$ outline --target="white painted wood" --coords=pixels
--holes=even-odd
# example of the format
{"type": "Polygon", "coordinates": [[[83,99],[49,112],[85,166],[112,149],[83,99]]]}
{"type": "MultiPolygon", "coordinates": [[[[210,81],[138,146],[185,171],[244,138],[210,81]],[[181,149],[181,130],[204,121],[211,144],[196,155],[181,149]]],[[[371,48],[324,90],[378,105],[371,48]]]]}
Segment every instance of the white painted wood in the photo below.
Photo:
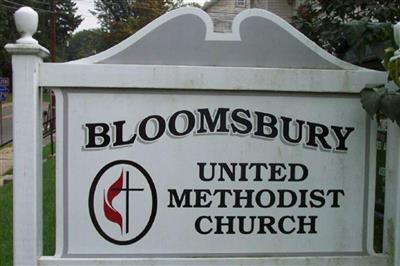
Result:
{"type": "MultiPolygon", "coordinates": [[[[390,130],[388,147],[395,147],[389,151],[385,228],[385,252],[390,255],[374,255],[372,248],[373,237],[372,230],[373,226],[374,180],[375,156],[373,152],[364,156],[370,163],[368,170],[370,175],[369,195],[364,199],[368,201],[369,211],[364,227],[367,231],[367,246],[365,250],[371,255],[360,256],[322,257],[289,257],[239,258],[117,258],[60,258],[64,251],[60,249],[64,237],[63,216],[63,208],[57,208],[57,249],[55,257],[41,257],[42,241],[41,201],[42,174],[41,105],[39,87],[60,87],[56,94],[60,95],[65,87],[82,88],[141,88],[203,90],[267,91],[284,92],[335,93],[348,93],[355,94],[369,83],[385,83],[386,73],[363,69],[344,62],[330,55],[300,33],[296,31],[282,19],[262,10],[250,10],[240,13],[234,20],[232,34],[220,34],[213,32],[212,20],[201,10],[190,8],[183,8],[166,14],[117,46],[97,55],[65,64],[55,64],[43,63],[41,58],[47,55],[48,51],[40,46],[32,43],[7,46],[7,50],[13,54],[14,90],[14,264],[19,265],[189,265],[345,265],[351,266],[358,265],[399,265],[400,255],[400,183],[399,179],[400,139],[399,129],[393,125],[390,130]],[[217,67],[141,65],[97,64],[126,50],[168,21],[187,14],[196,16],[202,20],[206,28],[205,41],[242,42],[240,28],[243,21],[250,17],[262,18],[273,22],[284,31],[288,32],[302,44],[313,50],[317,55],[332,64],[339,70],[241,67],[217,67]]],[[[66,143],[57,142],[57,206],[61,206],[64,199],[63,191],[64,169],[62,165],[65,158],[63,153],[66,143]]],[[[60,106],[57,112],[57,128],[63,129],[64,115],[63,102],[59,101],[60,106]]],[[[368,143],[373,147],[375,142],[375,124],[368,143]]],[[[66,137],[63,130],[58,130],[56,139],[62,139],[66,137]]]]}
{"type": "Polygon", "coordinates": [[[277,265],[284,266],[365,266],[389,266],[388,261],[388,257],[383,255],[374,255],[376,256],[340,257],[285,257],[255,258],[206,258],[156,259],[112,259],[92,258],[70,259],[55,259],[51,257],[42,257],[40,260],[40,266],[74,266],[78,265],[82,266],[97,265],[121,266],[136,265],[141,265],[145,266],[156,265],[170,266],[187,265],[205,266],[207,265],[230,266],[248,265],[259,266],[273,266],[277,265]]]}
{"type": "MultiPolygon", "coordinates": [[[[6,44],[5,48],[10,54],[15,55],[35,55],[41,58],[45,58],[49,55],[49,51],[45,48],[37,44],[32,44],[28,43],[26,44],[6,44]]],[[[42,61],[39,62],[42,63],[42,61]]]]}
{"type": "Polygon", "coordinates": [[[327,70],[293,69],[253,68],[227,67],[166,66],[122,65],[82,64],[58,64],[42,63],[40,74],[40,86],[51,87],[76,87],[99,88],[157,88],[227,90],[241,90],[280,91],[357,93],[368,84],[377,84],[386,82],[386,73],[372,70],[327,70]]]}
{"type": "MultiPolygon", "coordinates": [[[[64,160],[64,146],[63,148],[65,142],[59,140],[64,140],[66,137],[63,130],[56,130],[56,149],[56,213],[56,246],[55,257],[60,257],[63,253],[64,228],[64,210],[63,206],[64,188],[63,184],[64,176],[64,168],[62,167],[64,160]]],[[[62,91],[58,89],[54,89],[53,91],[55,94],[57,100],[56,117],[56,128],[61,129],[63,128],[64,114],[65,113],[64,106],[63,97],[59,97],[62,91]]]]}
{"type": "Polygon", "coordinates": [[[371,148],[367,152],[365,160],[368,161],[368,169],[369,173],[368,184],[368,194],[365,200],[368,200],[367,215],[368,215],[366,228],[367,232],[367,245],[366,249],[369,254],[375,254],[374,247],[374,231],[375,209],[375,202],[376,180],[376,168],[377,154],[376,150],[377,134],[377,125],[376,121],[369,121],[370,127],[368,132],[369,136],[369,142],[370,140],[369,147],[371,148]]]}
{"type": "Polygon", "coordinates": [[[391,265],[400,265],[400,127],[395,123],[389,122],[387,132],[387,153],[386,160],[385,203],[384,238],[384,252],[389,254],[391,265]]]}
{"type": "Polygon", "coordinates": [[[38,23],[38,15],[32,8],[28,7],[22,7],[16,11],[14,15],[16,27],[19,33],[23,36],[15,42],[19,43],[32,44],[37,44],[38,42],[34,39],[32,38],[33,34],[37,31],[38,23]]]}
{"type": "MultiPolygon", "coordinates": [[[[385,195],[384,225],[383,248],[385,253],[389,254],[390,262],[391,264],[396,266],[400,264],[400,127],[396,123],[388,122],[387,125],[387,141],[386,164],[385,195]]],[[[398,46],[400,44],[400,22],[393,26],[394,38],[398,46]]],[[[400,53],[400,49],[395,52],[395,53],[391,60],[399,60],[400,53]]]]}
{"type": "Polygon", "coordinates": [[[232,23],[232,33],[218,33],[214,32],[212,19],[202,10],[197,8],[185,7],[167,13],[152,22],[127,39],[107,50],[98,54],[71,62],[75,63],[86,64],[100,63],[109,58],[121,53],[155,31],[165,23],[184,15],[192,15],[197,17],[202,20],[206,28],[206,32],[205,41],[225,41],[238,42],[242,41],[240,29],[242,22],[249,18],[261,18],[271,22],[281,29],[282,32],[286,32],[293,36],[298,43],[307,47],[311,50],[318,56],[324,59],[339,69],[352,70],[359,70],[364,69],[359,67],[338,59],[324,50],[296,29],[283,19],[272,13],[262,9],[248,9],[241,12],[235,17],[232,23]]]}
{"type": "MultiPolygon", "coordinates": [[[[100,90],[64,89],[63,94],[67,119],[64,124],[67,136],[62,140],[66,143],[64,167],[67,171],[64,188],[68,197],[64,200],[66,236],[64,257],[71,257],[105,255],[112,257],[195,257],[203,256],[218,257],[237,256],[241,254],[249,256],[310,256],[367,254],[367,217],[372,213],[368,211],[368,183],[370,177],[368,158],[370,147],[368,133],[370,129],[366,113],[360,108],[358,96],[352,95],[326,95],[270,93],[190,92],[186,91],[124,90],[100,90]],[[230,134],[218,136],[189,132],[186,137],[177,138],[167,133],[152,143],[137,142],[124,147],[84,148],[88,137],[85,123],[102,122],[110,125],[117,120],[126,120],[125,131],[126,137],[138,134],[138,124],[147,116],[157,114],[166,119],[179,110],[183,109],[192,111],[205,107],[213,114],[218,107],[234,109],[239,106],[251,112],[268,112],[275,115],[341,126],[355,127],[349,139],[348,150],[339,152],[316,149],[305,149],[303,143],[288,145],[279,137],[264,139],[255,136],[254,132],[240,138],[230,134]],[[135,244],[123,246],[114,245],[101,239],[88,215],[88,208],[84,207],[88,201],[88,192],[94,183],[93,178],[106,163],[122,158],[134,161],[146,169],[157,189],[157,217],[148,234],[135,244]],[[168,189],[182,190],[196,188],[213,190],[216,186],[226,189],[253,189],[257,191],[267,188],[273,191],[283,188],[298,192],[298,188],[343,189],[344,196],[340,198],[340,206],[331,209],[329,203],[320,209],[313,209],[309,204],[306,209],[295,206],[283,209],[275,205],[265,209],[254,203],[254,207],[246,209],[232,209],[233,197],[226,196],[227,208],[217,208],[218,197],[210,197],[205,200],[214,203],[208,208],[195,209],[187,208],[169,208],[170,196],[168,189]],[[202,215],[227,215],[238,213],[247,217],[272,214],[277,220],[284,215],[316,215],[319,219],[315,222],[316,234],[259,234],[254,233],[246,235],[240,234],[235,224],[235,235],[203,235],[195,231],[195,221],[202,215]],[[300,162],[308,168],[308,178],[303,182],[276,182],[267,180],[268,173],[263,172],[264,182],[250,181],[253,171],[246,172],[249,180],[245,182],[219,181],[204,182],[200,180],[196,162],[215,162],[300,162]],[[167,246],[163,240],[168,239],[167,246]]],[[[94,213],[103,229],[110,223],[103,218],[102,203],[104,192],[121,170],[118,166],[102,178],[93,195],[94,213]]],[[[152,205],[148,196],[149,188],[141,181],[140,174],[135,174],[136,186],[140,184],[148,192],[129,198],[134,202],[141,202],[140,208],[136,205],[133,227],[139,228],[144,222],[137,217],[146,218],[152,205]]],[[[114,226],[108,233],[117,240],[121,234],[114,226]]],[[[204,222],[202,228],[215,228],[215,219],[212,223],[204,222]]],[[[333,146],[336,138],[326,138],[333,146]]],[[[124,171],[131,171],[129,165],[123,165],[124,171]]],[[[200,127],[197,121],[195,128],[200,127]]]]}
{"type": "Polygon", "coordinates": [[[42,253],[42,118],[40,90],[38,85],[39,79],[40,64],[44,56],[48,53],[46,49],[36,44],[13,44],[5,46],[8,52],[12,53],[13,79],[13,171],[14,178],[13,183],[13,212],[14,224],[13,228],[14,244],[14,265],[37,265],[38,259],[42,253]]]}

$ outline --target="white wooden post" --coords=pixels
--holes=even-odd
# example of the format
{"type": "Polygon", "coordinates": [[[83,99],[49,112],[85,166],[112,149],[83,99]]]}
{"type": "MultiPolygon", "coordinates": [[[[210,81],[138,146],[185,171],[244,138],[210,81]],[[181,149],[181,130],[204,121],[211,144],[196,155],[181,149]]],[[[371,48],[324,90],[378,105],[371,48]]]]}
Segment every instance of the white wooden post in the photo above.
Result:
{"type": "Polygon", "coordinates": [[[13,158],[14,162],[13,169],[14,180],[13,189],[13,198],[14,208],[13,212],[14,260],[14,265],[38,265],[38,259],[42,254],[42,131],[41,94],[38,86],[39,66],[43,58],[49,54],[47,50],[39,45],[31,36],[36,32],[38,21],[38,14],[30,8],[25,7],[20,9],[14,14],[17,28],[22,36],[16,43],[6,45],[7,51],[12,54],[13,81],[13,158]]]}
{"type": "MultiPolygon", "coordinates": [[[[387,132],[386,180],[385,183],[385,210],[384,233],[384,239],[383,248],[385,253],[389,254],[391,265],[400,265],[400,127],[395,123],[389,121],[387,132]]],[[[397,45],[400,45],[400,23],[397,23],[394,27],[394,37],[397,45]]],[[[400,56],[400,49],[395,52],[395,57],[392,58],[397,60],[400,56]]]]}
{"type": "Polygon", "coordinates": [[[388,128],[387,132],[388,136],[387,141],[387,151],[386,174],[386,178],[385,209],[384,239],[384,252],[390,255],[391,265],[400,265],[400,127],[395,123],[388,123],[388,128]]]}

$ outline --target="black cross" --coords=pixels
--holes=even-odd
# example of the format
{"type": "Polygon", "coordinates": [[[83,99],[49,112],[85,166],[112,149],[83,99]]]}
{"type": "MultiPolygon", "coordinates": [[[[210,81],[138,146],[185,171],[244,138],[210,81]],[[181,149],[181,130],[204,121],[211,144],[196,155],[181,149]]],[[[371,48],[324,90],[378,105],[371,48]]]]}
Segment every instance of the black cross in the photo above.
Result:
{"type": "Polygon", "coordinates": [[[127,170],[126,173],[125,177],[126,177],[125,182],[126,186],[125,188],[117,189],[111,189],[114,191],[125,191],[126,193],[126,223],[125,221],[126,227],[126,234],[129,233],[129,192],[132,191],[142,191],[145,189],[141,188],[129,188],[129,173],[127,170]]]}

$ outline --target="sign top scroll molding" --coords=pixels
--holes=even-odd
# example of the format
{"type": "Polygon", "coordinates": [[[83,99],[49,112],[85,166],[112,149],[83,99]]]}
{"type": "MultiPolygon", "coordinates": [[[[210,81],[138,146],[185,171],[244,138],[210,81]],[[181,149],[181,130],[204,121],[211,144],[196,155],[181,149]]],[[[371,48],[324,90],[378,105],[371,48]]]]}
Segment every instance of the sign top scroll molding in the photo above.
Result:
{"type": "Polygon", "coordinates": [[[167,13],[152,22],[133,35],[112,48],[93,56],[69,62],[71,64],[124,64],[147,65],[180,65],[203,66],[281,68],[296,68],[364,71],[364,69],[341,60],[328,53],[280,17],[265,10],[257,9],[251,9],[243,11],[237,15],[233,21],[231,33],[215,33],[211,17],[201,9],[189,7],[184,7],[167,13]],[[268,37],[274,35],[274,40],[268,37]]]}

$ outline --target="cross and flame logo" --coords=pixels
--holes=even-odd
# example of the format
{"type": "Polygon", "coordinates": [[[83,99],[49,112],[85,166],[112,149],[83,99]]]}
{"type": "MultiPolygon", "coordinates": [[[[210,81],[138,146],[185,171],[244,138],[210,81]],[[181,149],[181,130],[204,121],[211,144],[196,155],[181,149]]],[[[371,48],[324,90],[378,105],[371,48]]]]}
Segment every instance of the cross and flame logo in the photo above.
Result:
{"type": "Polygon", "coordinates": [[[118,224],[121,230],[121,235],[122,233],[122,215],[114,208],[113,203],[114,198],[119,195],[122,190],[123,182],[123,171],[122,169],[120,177],[113,183],[105,194],[107,194],[107,198],[104,194],[103,206],[105,216],[108,220],[117,224],[118,224]]]}
{"type": "Polygon", "coordinates": [[[144,168],[135,162],[126,160],[118,160],[108,164],[101,169],[94,179],[90,188],[89,195],[89,211],[92,222],[95,228],[103,238],[112,243],[119,245],[127,245],[132,244],[140,240],[150,229],[155,219],[157,208],[157,193],[153,182],[150,176],[144,168]],[[139,196],[132,192],[142,192],[139,196]],[[130,185],[137,182],[136,187],[130,185]],[[137,213],[140,210],[141,214],[137,213]]]}

